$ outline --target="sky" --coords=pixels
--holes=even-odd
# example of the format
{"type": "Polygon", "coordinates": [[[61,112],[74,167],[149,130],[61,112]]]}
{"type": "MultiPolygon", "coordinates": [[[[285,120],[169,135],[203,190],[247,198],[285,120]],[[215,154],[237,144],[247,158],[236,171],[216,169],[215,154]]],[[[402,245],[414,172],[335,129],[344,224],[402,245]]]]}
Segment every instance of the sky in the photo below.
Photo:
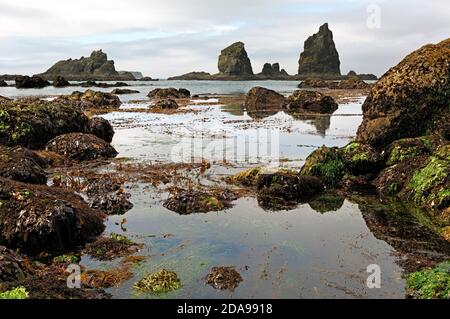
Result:
{"type": "Polygon", "coordinates": [[[303,49],[304,41],[324,23],[329,22],[340,57],[342,73],[346,73],[350,70],[381,75],[410,52],[428,43],[435,43],[450,37],[450,4],[449,0],[285,0],[132,0],[125,1],[83,0],[72,1],[50,0],[0,0],[0,74],[33,74],[43,72],[58,60],[88,56],[92,50],[103,49],[114,62],[117,70],[139,71],[154,78],[165,78],[193,71],[204,71],[217,74],[217,59],[221,49],[237,41],[244,42],[255,73],[260,72],[265,62],[277,62],[292,75],[297,73],[299,56],[303,49]]]}

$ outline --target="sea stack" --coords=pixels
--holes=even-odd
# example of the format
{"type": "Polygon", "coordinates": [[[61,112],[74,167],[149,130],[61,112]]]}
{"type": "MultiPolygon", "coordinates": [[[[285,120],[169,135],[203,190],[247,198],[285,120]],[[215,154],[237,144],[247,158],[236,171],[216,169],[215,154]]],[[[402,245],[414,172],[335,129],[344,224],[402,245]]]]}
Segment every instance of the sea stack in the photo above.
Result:
{"type": "Polygon", "coordinates": [[[241,42],[237,42],[222,50],[218,61],[218,65],[219,71],[221,75],[232,76],[252,76],[254,75],[252,67],[251,62],[245,50],[244,43],[241,42]]]}
{"type": "Polygon", "coordinates": [[[328,23],[326,23],[320,27],[319,32],[309,37],[304,44],[304,50],[300,56],[298,74],[304,76],[341,76],[339,55],[335,46],[332,32],[329,28],[328,23]]]}

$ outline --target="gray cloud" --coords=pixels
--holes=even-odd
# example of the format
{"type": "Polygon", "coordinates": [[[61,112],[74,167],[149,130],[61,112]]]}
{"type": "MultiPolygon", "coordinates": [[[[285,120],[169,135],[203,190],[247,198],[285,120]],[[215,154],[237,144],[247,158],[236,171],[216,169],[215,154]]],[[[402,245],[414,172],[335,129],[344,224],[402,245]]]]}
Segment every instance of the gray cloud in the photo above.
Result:
{"type": "Polygon", "coordinates": [[[280,0],[276,1],[262,0],[211,0],[165,0],[116,2],[95,0],[79,0],[75,2],[65,2],[54,0],[28,1],[24,0],[15,2],[0,0],[0,73],[41,73],[59,59],[74,58],[88,54],[94,49],[103,48],[115,62],[118,69],[139,70],[152,77],[165,77],[195,70],[216,72],[217,56],[222,48],[238,40],[244,41],[255,71],[260,71],[264,62],[278,62],[290,73],[296,73],[298,58],[306,38],[317,30],[322,23],[329,21],[341,58],[343,72],[353,69],[359,72],[383,73],[408,53],[426,43],[437,42],[449,36],[450,7],[447,0],[380,1],[280,0]],[[381,29],[367,28],[367,6],[372,3],[378,4],[381,10],[381,29]]]}

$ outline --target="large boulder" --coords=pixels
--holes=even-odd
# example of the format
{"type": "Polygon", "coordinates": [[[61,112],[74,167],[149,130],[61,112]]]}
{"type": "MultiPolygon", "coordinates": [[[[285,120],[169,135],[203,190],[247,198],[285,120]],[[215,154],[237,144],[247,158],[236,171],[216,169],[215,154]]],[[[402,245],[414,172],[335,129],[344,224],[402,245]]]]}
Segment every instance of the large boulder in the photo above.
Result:
{"type": "Polygon", "coordinates": [[[301,170],[301,175],[315,176],[321,179],[328,187],[337,187],[345,174],[345,162],[343,156],[343,150],[336,147],[331,148],[324,146],[311,153],[306,160],[304,165],[301,170]]]}
{"type": "Polygon", "coordinates": [[[330,114],[334,112],[338,109],[338,105],[332,97],[323,94],[315,91],[297,90],[290,96],[288,101],[287,108],[289,111],[296,112],[319,113],[326,114],[330,114]]]}
{"type": "Polygon", "coordinates": [[[95,238],[104,230],[101,214],[88,206],[82,198],[72,193],[57,188],[40,185],[25,184],[0,177],[0,234],[0,244],[32,255],[44,252],[60,252],[75,248],[95,238]]]}
{"type": "Polygon", "coordinates": [[[15,87],[19,89],[34,88],[43,88],[51,85],[50,82],[49,82],[38,76],[31,76],[33,77],[25,76],[17,76],[15,80],[15,87]]]}
{"type": "Polygon", "coordinates": [[[300,56],[298,74],[301,75],[334,75],[341,76],[339,55],[336,49],[333,38],[333,34],[330,30],[327,23],[326,23],[320,27],[319,32],[309,37],[305,42],[304,47],[304,51],[300,56]]]}
{"type": "Polygon", "coordinates": [[[437,44],[427,45],[412,53],[396,66],[390,69],[374,86],[362,107],[364,116],[362,125],[358,129],[357,139],[362,142],[380,148],[385,147],[397,139],[420,136],[428,133],[448,130],[450,118],[450,38],[437,44]]]}
{"type": "Polygon", "coordinates": [[[286,100],[284,96],[272,90],[261,87],[254,87],[247,93],[245,101],[245,105],[248,112],[278,111],[280,111],[284,108],[286,104],[286,100]]]}
{"type": "Polygon", "coordinates": [[[65,102],[69,102],[74,105],[83,109],[115,109],[119,108],[122,104],[118,96],[112,94],[88,89],[84,92],[75,91],[71,95],[63,96],[58,97],[57,101],[65,102]]]}
{"type": "Polygon", "coordinates": [[[218,67],[220,74],[230,76],[253,76],[253,71],[250,60],[245,49],[245,44],[241,42],[237,42],[222,50],[218,62],[218,67]]]}
{"type": "Polygon", "coordinates": [[[152,108],[161,109],[178,109],[179,107],[179,106],[175,100],[171,99],[160,99],[162,100],[157,100],[153,106],[152,107],[152,108]]]}
{"type": "Polygon", "coordinates": [[[80,161],[86,161],[100,159],[106,159],[115,157],[118,153],[111,145],[102,139],[91,134],[75,133],[70,133],[68,134],[60,135],[48,142],[45,149],[65,157],[66,159],[80,161]]]}
{"type": "Polygon", "coordinates": [[[0,176],[17,181],[34,184],[46,184],[47,180],[46,174],[41,165],[45,162],[36,154],[34,152],[22,147],[17,147],[11,148],[0,146],[0,176]]]}
{"type": "Polygon", "coordinates": [[[186,89],[180,88],[181,89],[169,88],[159,88],[152,90],[147,96],[153,99],[164,99],[168,98],[175,99],[185,99],[190,98],[191,94],[189,93],[191,92],[186,89]]]}
{"type": "Polygon", "coordinates": [[[79,59],[75,59],[61,60],[55,64],[44,73],[40,75],[49,79],[54,79],[59,76],[62,76],[67,79],[75,81],[95,79],[106,80],[134,80],[134,78],[131,74],[127,75],[121,75],[115,70],[114,61],[107,59],[107,55],[101,50],[97,51],[93,51],[89,57],[82,57],[79,59]]]}
{"type": "Polygon", "coordinates": [[[10,146],[20,145],[32,149],[39,149],[45,146],[48,141],[59,135],[74,132],[85,132],[89,131],[89,119],[80,109],[71,105],[55,101],[50,102],[40,100],[27,99],[23,100],[9,101],[0,102],[0,144],[10,146]]]}
{"type": "Polygon", "coordinates": [[[104,140],[109,143],[111,143],[115,133],[113,128],[109,121],[101,117],[94,117],[90,119],[89,120],[89,128],[87,132],[85,133],[89,133],[98,137],[104,140]]]}

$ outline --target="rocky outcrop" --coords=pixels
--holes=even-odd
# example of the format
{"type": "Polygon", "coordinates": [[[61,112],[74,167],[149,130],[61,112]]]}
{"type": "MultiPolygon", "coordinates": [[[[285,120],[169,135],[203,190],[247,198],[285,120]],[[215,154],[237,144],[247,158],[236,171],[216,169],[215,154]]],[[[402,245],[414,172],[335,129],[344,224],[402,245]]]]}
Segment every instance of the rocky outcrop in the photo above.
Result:
{"type": "Polygon", "coordinates": [[[254,87],[247,93],[245,101],[245,106],[248,112],[253,112],[276,111],[280,111],[284,108],[286,104],[286,100],[284,96],[272,90],[261,87],[254,87]]]}
{"type": "Polygon", "coordinates": [[[288,73],[283,69],[280,70],[280,66],[279,63],[269,64],[271,63],[265,63],[264,65],[261,73],[257,74],[257,77],[263,79],[261,78],[274,79],[278,79],[286,78],[286,79],[290,77],[288,73]]]}
{"type": "Polygon", "coordinates": [[[250,60],[245,50],[244,43],[241,42],[237,42],[222,50],[218,62],[218,68],[221,75],[230,76],[253,76],[253,71],[250,60]]]}
{"type": "Polygon", "coordinates": [[[45,149],[60,155],[69,160],[84,161],[113,158],[119,153],[108,143],[102,139],[91,134],[75,133],[70,133],[68,134],[60,135],[48,142],[45,149]]]}
{"type": "Polygon", "coordinates": [[[323,93],[313,91],[297,90],[290,96],[287,105],[287,109],[292,112],[318,113],[325,114],[330,114],[334,112],[338,109],[338,105],[332,97],[321,94],[323,93]]]}
{"type": "Polygon", "coordinates": [[[28,77],[30,76],[19,76],[15,78],[15,87],[19,89],[38,88],[42,88],[52,85],[47,81],[42,78],[43,77],[36,76],[28,77]]]}
{"type": "Polygon", "coordinates": [[[119,108],[122,104],[118,96],[108,93],[97,91],[87,90],[83,93],[78,91],[73,92],[71,95],[57,97],[57,101],[63,102],[68,102],[73,105],[82,109],[115,109],[119,108]]]}
{"type": "Polygon", "coordinates": [[[356,76],[352,76],[347,78],[340,81],[337,87],[339,89],[349,90],[353,89],[364,90],[371,88],[371,85],[365,82],[358,77],[356,76]]]}
{"type": "Polygon", "coordinates": [[[338,83],[335,81],[321,80],[317,78],[307,78],[301,82],[298,86],[298,88],[322,88],[335,89],[338,87],[338,83]]]}
{"type": "Polygon", "coordinates": [[[136,90],[126,89],[114,89],[111,93],[111,94],[116,95],[133,94],[135,94],[140,93],[140,92],[136,90]]]}
{"type": "Polygon", "coordinates": [[[62,76],[68,80],[72,81],[93,80],[134,80],[134,76],[130,74],[121,75],[115,70],[114,61],[107,59],[107,55],[101,50],[93,51],[89,57],[82,57],[79,59],[73,59],[63,60],[56,63],[44,73],[39,75],[47,79],[54,79],[58,76],[62,76]]]}
{"type": "Polygon", "coordinates": [[[148,95],[146,95],[152,99],[168,99],[166,98],[175,99],[186,99],[190,98],[191,94],[190,93],[187,89],[179,88],[181,89],[169,88],[159,88],[152,90],[148,95]]]}
{"type": "Polygon", "coordinates": [[[5,87],[9,85],[5,82],[7,81],[1,80],[0,80],[0,87],[5,87]]]}
{"type": "Polygon", "coordinates": [[[206,72],[191,72],[178,76],[176,76],[168,78],[168,80],[211,80],[213,76],[210,73],[206,72]]]}
{"type": "Polygon", "coordinates": [[[61,87],[65,87],[70,86],[70,84],[65,78],[61,76],[57,76],[53,83],[53,86],[58,88],[61,87]]]}
{"type": "Polygon", "coordinates": [[[0,207],[0,244],[13,248],[31,255],[38,254],[44,251],[52,253],[65,251],[84,244],[97,236],[103,231],[104,227],[101,214],[89,207],[82,198],[72,193],[43,185],[24,184],[0,177],[0,199],[2,203],[0,207]]]}
{"type": "Polygon", "coordinates": [[[84,87],[94,87],[105,88],[122,87],[126,87],[130,85],[124,82],[107,83],[92,81],[93,80],[88,80],[88,81],[80,83],[79,86],[84,87]]]}
{"type": "Polygon", "coordinates": [[[32,151],[22,147],[17,147],[11,148],[0,146],[0,176],[9,179],[21,182],[33,184],[47,184],[47,177],[45,172],[42,167],[44,162],[39,156],[32,151]]]}
{"type": "Polygon", "coordinates": [[[74,132],[85,132],[89,131],[89,119],[80,109],[72,105],[55,101],[44,101],[37,99],[23,99],[20,100],[0,102],[0,144],[10,146],[20,145],[32,149],[39,149],[45,146],[48,141],[59,135],[74,132]]]}
{"type": "Polygon", "coordinates": [[[428,132],[443,130],[450,125],[450,67],[450,38],[438,44],[427,45],[412,53],[396,66],[392,68],[375,84],[363,105],[363,122],[358,130],[357,139],[363,143],[367,143],[379,148],[387,145],[397,139],[420,136],[428,132]]]}
{"type": "Polygon", "coordinates": [[[305,41],[303,54],[302,52],[300,56],[298,74],[301,75],[334,75],[341,76],[339,55],[336,49],[333,38],[333,34],[330,30],[327,23],[326,23],[320,27],[319,32],[311,36],[305,41]]]}

